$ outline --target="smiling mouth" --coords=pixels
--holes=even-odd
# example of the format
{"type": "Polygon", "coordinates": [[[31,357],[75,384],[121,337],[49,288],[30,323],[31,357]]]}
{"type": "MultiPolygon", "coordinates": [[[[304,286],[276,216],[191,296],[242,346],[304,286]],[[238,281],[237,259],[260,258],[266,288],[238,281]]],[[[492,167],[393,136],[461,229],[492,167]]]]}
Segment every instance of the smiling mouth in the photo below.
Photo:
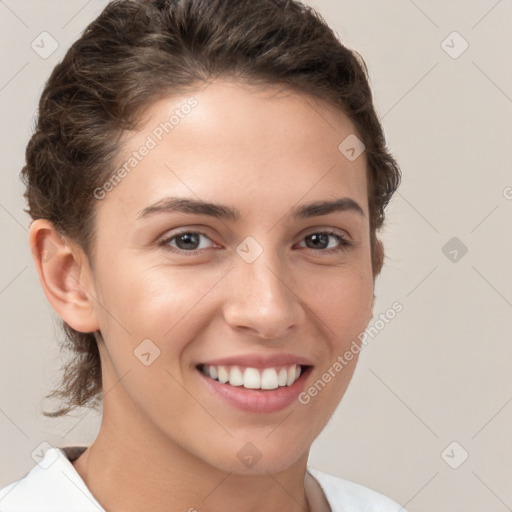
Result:
{"type": "Polygon", "coordinates": [[[301,377],[312,366],[293,364],[263,368],[263,369],[233,365],[212,365],[200,364],[196,367],[202,374],[222,384],[253,390],[270,391],[280,388],[289,387],[301,377]]]}

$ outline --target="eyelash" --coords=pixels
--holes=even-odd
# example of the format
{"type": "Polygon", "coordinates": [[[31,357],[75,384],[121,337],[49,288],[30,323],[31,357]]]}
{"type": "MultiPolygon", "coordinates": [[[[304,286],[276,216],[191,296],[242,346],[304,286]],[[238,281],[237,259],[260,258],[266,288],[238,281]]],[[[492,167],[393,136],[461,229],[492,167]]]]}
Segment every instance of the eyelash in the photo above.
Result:
{"type": "MultiPolygon", "coordinates": [[[[338,247],[329,249],[309,249],[315,252],[325,253],[329,254],[336,253],[340,251],[345,251],[355,244],[338,233],[328,230],[318,231],[310,233],[302,238],[304,239],[315,234],[325,234],[334,237],[339,243],[338,247]]],[[[204,249],[189,251],[170,246],[169,243],[176,238],[185,234],[196,234],[201,235],[209,239],[207,235],[201,232],[197,231],[186,230],[181,232],[173,234],[172,236],[166,238],[159,242],[159,246],[163,246],[168,250],[174,253],[190,255],[190,256],[198,254],[204,250],[204,249]]]]}

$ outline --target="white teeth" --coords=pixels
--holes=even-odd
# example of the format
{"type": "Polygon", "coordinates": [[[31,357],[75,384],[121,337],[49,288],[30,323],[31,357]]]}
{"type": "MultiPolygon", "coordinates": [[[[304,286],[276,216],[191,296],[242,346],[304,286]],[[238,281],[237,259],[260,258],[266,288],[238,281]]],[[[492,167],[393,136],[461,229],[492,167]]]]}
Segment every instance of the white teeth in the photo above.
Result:
{"type": "Polygon", "coordinates": [[[239,368],[235,366],[236,367],[232,367],[229,373],[229,384],[233,386],[240,386],[244,384],[244,381],[243,376],[239,368]]]}
{"type": "Polygon", "coordinates": [[[276,370],[273,368],[267,368],[263,370],[261,378],[261,389],[274,389],[278,387],[278,378],[276,370]]]}
{"type": "Polygon", "coordinates": [[[217,368],[214,366],[210,366],[209,369],[209,376],[213,379],[217,379],[218,375],[217,368]]]}
{"type": "Polygon", "coordinates": [[[260,374],[257,369],[253,368],[246,368],[243,375],[243,387],[251,389],[259,389],[261,386],[261,378],[260,374]]]}
{"type": "Polygon", "coordinates": [[[288,368],[288,372],[286,385],[289,386],[294,382],[295,378],[296,368],[295,370],[295,365],[293,365],[288,368]]]}
{"type": "Polygon", "coordinates": [[[217,368],[218,378],[219,382],[224,383],[228,382],[229,380],[229,374],[225,367],[223,366],[218,366],[217,368]]]}
{"type": "Polygon", "coordinates": [[[278,378],[278,385],[281,386],[286,386],[287,382],[287,377],[288,373],[286,368],[281,368],[278,378]]]}
{"type": "Polygon", "coordinates": [[[202,373],[223,384],[228,383],[233,386],[242,386],[248,389],[257,389],[272,390],[281,387],[292,385],[301,375],[301,366],[293,364],[288,366],[276,368],[272,367],[261,370],[250,367],[243,369],[237,366],[232,366],[228,367],[222,366],[213,366],[203,365],[201,368],[202,373]]]}

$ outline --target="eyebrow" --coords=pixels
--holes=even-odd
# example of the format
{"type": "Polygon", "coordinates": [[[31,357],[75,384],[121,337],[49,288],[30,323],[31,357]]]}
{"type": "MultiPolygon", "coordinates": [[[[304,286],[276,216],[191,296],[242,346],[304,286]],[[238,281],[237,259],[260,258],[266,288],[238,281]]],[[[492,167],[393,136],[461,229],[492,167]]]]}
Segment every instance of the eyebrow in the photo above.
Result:
{"type": "MultiPolygon", "coordinates": [[[[236,221],[242,217],[241,213],[238,209],[223,205],[200,201],[194,199],[175,197],[166,197],[145,208],[138,213],[137,219],[145,218],[158,213],[166,213],[177,212],[200,215],[206,215],[221,219],[236,221]]],[[[330,201],[318,201],[303,205],[292,209],[289,215],[294,219],[305,219],[317,216],[326,215],[335,212],[352,211],[365,218],[365,214],[359,203],[348,197],[343,197],[338,199],[330,201]]]]}

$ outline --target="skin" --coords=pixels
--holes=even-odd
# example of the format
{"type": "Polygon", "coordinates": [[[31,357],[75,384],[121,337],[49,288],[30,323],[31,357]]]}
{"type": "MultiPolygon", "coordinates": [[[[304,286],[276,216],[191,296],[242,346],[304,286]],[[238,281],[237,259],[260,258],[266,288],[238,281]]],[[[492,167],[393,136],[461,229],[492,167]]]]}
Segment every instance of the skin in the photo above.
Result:
{"type": "Polygon", "coordinates": [[[214,396],[199,378],[196,363],[235,354],[272,354],[284,352],[309,358],[314,366],[304,389],[312,385],[346,351],[372,318],[374,282],[371,263],[365,154],[351,163],[337,147],[356,128],[342,112],[311,96],[286,89],[253,87],[226,79],[217,79],[202,89],[154,102],[137,131],[125,134],[119,163],[143,144],[149,134],[192,95],[199,103],[96,207],[96,237],[92,263],[72,241],[58,235],[47,220],[34,221],[29,232],[36,265],[45,294],[59,316],[79,332],[101,331],[100,349],[104,395],[103,417],[98,437],[73,465],[106,511],[174,510],[223,511],[307,511],[306,495],[319,511],[326,505],[324,497],[305,469],[311,444],[325,426],[346,391],[356,364],[357,356],[307,405],[295,403],[281,411],[267,414],[244,413],[214,396]],[[174,212],[162,212],[137,220],[138,212],[166,196],[181,196],[239,208],[242,217],[238,221],[174,212]],[[290,218],[290,210],[304,203],[348,197],[359,203],[364,215],[347,210],[300,220],[290,218]],[[197,254],[190,255],[176,237],[165,246],[158,243],[181,230],[204,233],[197,254]],[[147,367],[132,353],[144,339],[151,339],[161,354],[147,367]],[[253,263],[245,262],[235,248],[250,235],[264,250],[253,263]],[[333,230],[354,244],[345,250],[334,237],[316,249],[308,235],[333,230]],[[263,456],[251,469],[245,466],[236,455],[250,441],[263,456]],[[339,252],[326,252],[340,246],[339,252]]]}

